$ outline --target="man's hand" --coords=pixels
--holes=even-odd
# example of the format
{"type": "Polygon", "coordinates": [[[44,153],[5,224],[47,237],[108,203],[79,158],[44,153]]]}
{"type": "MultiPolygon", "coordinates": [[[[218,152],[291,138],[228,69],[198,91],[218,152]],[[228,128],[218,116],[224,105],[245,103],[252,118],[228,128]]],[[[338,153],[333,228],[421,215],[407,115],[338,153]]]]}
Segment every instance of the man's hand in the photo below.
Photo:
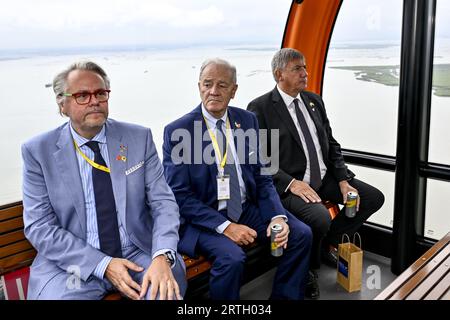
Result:
{"type": "Polygon", "coordinates": [[[278,248],[282,246],[285,250],[287,247],[288,239],[289,231],[290,233],[289,226],[282,217],[279,217],[272,220],[267,229],[266,232],[267,237],[270,237],[271,233],[271,229],[272,225],[276,224],[280,224],[282,227],[282,231],[276,235],[274,240],[277,244],[278,248]]]}
{"type": "Polygon", "coordinates": [[[255,239],[258,233],[254,230],[245,225],[233,223],[230,223],[226,229],[224,230],[223,234],[232,240],[232,241],[241,246],[243,245],[247,245],[254,242],[255,239]]]}
{"type": "Polygon", "coordinates": [[[152,262],[145,274],[143,279],[141,293],[140,291],[140,296],[141,300],[146,294],[149,286],[151,284],[150,296],[150,300],[155,300],[159,291],[159,299],[162,300],[176,300],[174,299],[182,300],[178,284],[175,279],[169,264],[166,260],[165,255],[160,255],[155,257],[152,262]]]}
{"type": "Polygon", "coordinates": [[[321,202],[321,199],[315,191],[315,190],[311,188],[308,184],[302,181],[296,180],[294,180],[290,186],[289,189],[290,192],[298,196],[303,199],[306,203],[313,202],[313,203],[317,202],[321,202]]]}
{"type": "Polygon", "coordinates": [[[131,299],[135,300],[139,300],[139,292],[141,291],[141,287],[132,279],[128,272],[128,269],[138,272],[141,272],[145,269],[128,260],[117,258],[113,258],[108,265],[105,272],[105,277],[122,293],[131,299]]]}
{"type": "Polygon", "coordinates": [[[354,188],[345,180],[344,181],[340,181],[339,184],[340,190],[343,196],[343,203],[345,204],[347,200],[347,193],[351,191],[356,193],[358,194],[356,206],[356,211],[359,211],[360,198],[359,195],[358,190],[354,188]]]}

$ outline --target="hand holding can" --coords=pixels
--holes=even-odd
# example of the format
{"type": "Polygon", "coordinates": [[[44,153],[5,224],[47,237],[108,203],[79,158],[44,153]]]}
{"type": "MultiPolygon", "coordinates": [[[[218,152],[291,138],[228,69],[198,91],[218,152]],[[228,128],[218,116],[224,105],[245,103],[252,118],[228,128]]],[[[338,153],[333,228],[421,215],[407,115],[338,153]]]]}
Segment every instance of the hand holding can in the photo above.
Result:
{"type": "Polygon", "coordinates": [[[279,246],[278,245],[275,241],[275,238],[277,234],[278,234],[282,231],[282,227],[281,224],[275,224],[271,226],[271,252],[272,256],[278,257],[282,255],[283,253],[283,247],[279,246]]]}
{"type": "Polygon", "coordinates": [[[351,191],[347,193],[347,199],[345,207],[345,213],[346,217],[351,218],[355,217],[356,213],[356,207],[358,195],[356,192],[351,191]]]}

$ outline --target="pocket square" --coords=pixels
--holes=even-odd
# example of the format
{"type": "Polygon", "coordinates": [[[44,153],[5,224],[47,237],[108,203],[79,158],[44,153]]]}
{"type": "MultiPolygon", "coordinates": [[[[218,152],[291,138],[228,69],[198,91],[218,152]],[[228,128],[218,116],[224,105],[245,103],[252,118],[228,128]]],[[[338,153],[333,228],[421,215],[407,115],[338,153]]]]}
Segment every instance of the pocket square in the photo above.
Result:
{"type": "Polygon", "coordinates": [[[140,168],[144,165],[144,161],[139,162],[137,165],[136,165],[130,168],[125,171],[125,174],[128,175],[134,172],[140,168]]]}

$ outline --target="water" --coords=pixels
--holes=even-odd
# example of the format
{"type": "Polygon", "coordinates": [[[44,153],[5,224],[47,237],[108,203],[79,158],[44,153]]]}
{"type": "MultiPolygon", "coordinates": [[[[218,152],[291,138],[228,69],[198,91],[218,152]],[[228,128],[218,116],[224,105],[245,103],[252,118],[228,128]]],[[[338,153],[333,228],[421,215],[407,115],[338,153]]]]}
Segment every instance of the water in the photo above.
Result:
{"type": "MultiPolygon", "coordinates": [[[[197,84],[200,65],[207,58],[220,57],[228,60],[237,67],[239,88],[232,105],[243,108],[254,98],[272,89],[275,85],[270,68],[270,61],[278,45],[264,45],[259,47],[223,48],[194,48],[165,50],[119,51],[89,54],[81,53],[77,55],[61,54],[24,56],[20,59],[13,60],[0,56],[0,117],[2,125],[0,129],[0,175],[3,181],[0,191],[0,205],[21,200],[21,176],[22,164],[20,147],[23,142],[37,134],[54,128],[68,120],[59,115],[52,88],[45,85],[51,83],[55,74],[77,59],[91,59],[104,67],[111,80],[110,117],[118,120],[136,123],[151,128],[160,156],[163,139],[163,129],[165,125],[193,109],[200,103],[197,84]]],[[[391,155],[395,155],[398,99],[398,88],[357,80],[352,71],[329,68],[333,66],[366,65],[399,65],[399,48],[394,46],[369,48],[351,47],[330,50],[325,76],[323,96],[335,138],[346,148],[391,155]]],[[[450,164],[450,142],[446,127],[450,117],[450,98],[432,96],[430,161],[450,164]]],[[[364,180],[380,188],[386,195],[387,201],[382,210],[373,217],[374,222],[391,225],[393,213],[392,205],[394,174],[352,166],[353,170],[364,180]]],[[[435,224],[429,228],[435,236],[450,228],[438,223],[439,219],[428,219],[435,224]]],[[[450,54],[443,53],[435,63],[449,63],[450,54]]],[[[441,198],[445,198],[446,191],[441,191],[441,198]]]]}

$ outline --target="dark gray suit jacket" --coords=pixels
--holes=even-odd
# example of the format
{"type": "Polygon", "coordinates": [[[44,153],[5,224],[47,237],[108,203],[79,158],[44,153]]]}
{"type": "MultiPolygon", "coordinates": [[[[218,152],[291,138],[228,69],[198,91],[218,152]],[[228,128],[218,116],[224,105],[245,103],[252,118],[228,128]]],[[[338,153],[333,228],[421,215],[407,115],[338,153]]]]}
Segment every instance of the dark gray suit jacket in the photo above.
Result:
{"type": "MultiPolygon", "coordinates": [[[[305,153],[298,132],[286,106],[281,96],[276,87],[273,90],[255,99],[248,105],[247,110],[254,112],[258,118],[260,129],[279,129],[279,153],[278,155],[280,164],[278,172],[273,177],[275,185],[279,194],[282,195],[293,178],[302,180],[304,176],[307,163],[305,153]]],[[[342,154],[340,145],[333,137],[323,102],[320,96],[311,92],[303,91],[300,95],[316,127],[322,151],[324,162],[327,168],[327,173],[331,174],[337,181],[348,180],[355,176],[346,166],[342,154]]],[[[272,144],[269,133],[267,147],[268,155],[272,157],[277,155],[271,153],[277,150],[271,150],[272,144]]]]}

